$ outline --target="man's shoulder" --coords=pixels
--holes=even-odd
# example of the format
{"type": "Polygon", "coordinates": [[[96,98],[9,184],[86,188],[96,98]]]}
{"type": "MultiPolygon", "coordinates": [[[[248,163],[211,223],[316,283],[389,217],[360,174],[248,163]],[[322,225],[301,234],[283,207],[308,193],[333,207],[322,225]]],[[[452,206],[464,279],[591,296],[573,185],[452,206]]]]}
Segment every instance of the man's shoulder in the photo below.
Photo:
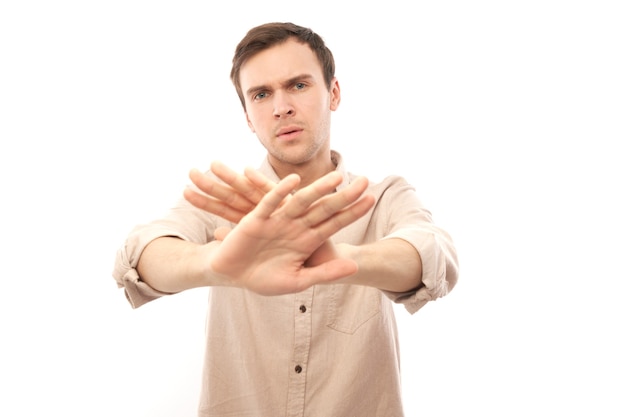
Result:
{"type": "MultiPolygon", "coordinates": [[[[406,178],[400,175],[393,174],[389,174],[380,178],[375,178],[367,177],[369,181],[369,187],[370,191],[375,190],[379,190],[383,191],[392,188],[397,188],[408,187],[413,188],[406,178]]],[[[351,181],[359,176],[364,176],[352,173],[348,173],[349,177],[351,181]]]]}

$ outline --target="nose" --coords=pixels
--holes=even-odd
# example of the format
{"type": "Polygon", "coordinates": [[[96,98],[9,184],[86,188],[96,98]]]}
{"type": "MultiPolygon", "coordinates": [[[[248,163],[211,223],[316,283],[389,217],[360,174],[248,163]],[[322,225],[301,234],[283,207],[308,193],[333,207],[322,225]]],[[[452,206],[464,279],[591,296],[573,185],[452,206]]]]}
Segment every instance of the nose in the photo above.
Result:
{"type": "Polygon", "coordinates": [[[273,96],[274,101],[273,102],[273,114],[276,119],[292,116],[294,115],[295,111],[293,107],[289,98],[289,95],[281,91],[276,91],[273,96]]]}

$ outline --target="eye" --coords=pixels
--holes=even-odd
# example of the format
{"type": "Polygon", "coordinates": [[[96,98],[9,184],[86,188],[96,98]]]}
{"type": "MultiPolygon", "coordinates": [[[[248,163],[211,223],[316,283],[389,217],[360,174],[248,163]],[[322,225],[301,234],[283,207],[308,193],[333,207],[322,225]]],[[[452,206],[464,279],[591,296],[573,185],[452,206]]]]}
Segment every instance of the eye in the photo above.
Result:
{"type": "Polygon", "coordinates": [[[294,84],[294,89],[299,90],[301,90],[305,88],[307,84],[300,82],[294,84]]]}
{"type": "Polygon", "coordinates": [[[254,95],[253,99],[256,100],[261,100],[268,96],[266,92],[261,92],[255,95],[254,95]]]}

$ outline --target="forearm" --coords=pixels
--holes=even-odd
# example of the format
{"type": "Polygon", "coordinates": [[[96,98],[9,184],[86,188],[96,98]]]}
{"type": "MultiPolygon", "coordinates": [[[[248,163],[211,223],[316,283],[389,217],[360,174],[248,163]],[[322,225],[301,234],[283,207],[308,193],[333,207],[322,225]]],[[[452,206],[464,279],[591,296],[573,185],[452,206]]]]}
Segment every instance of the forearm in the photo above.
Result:
{"type": "Polygon", "coordinates": [[[341,256],[345,256],[355,261],[358,266],[358,272],[353,275],[342,280],[343,283],[370,286],[392,292],[403,292],[410,291],[422,285],[422,265],[420,255],[414,247],[403,239],[391,238],[370,244],[358,246],[346,245],[337,245],[341,256]]]}
{"type": "Polygon", "coordinates": [[[201,245],[189,242],[173,237],[162,237],[156,239],[145,247],[138,262],[137,269],[140,279],[156,290],[167,293],[175,293],[193,288],[212,285],[223,285],[220,279],[208,271],[210,245],[201,245]]]}

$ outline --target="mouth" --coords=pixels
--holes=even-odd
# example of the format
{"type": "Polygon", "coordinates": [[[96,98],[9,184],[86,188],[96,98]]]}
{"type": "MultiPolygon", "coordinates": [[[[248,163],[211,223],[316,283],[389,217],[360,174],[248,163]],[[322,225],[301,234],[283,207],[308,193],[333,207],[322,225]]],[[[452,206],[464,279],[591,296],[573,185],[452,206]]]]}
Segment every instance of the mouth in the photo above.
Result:
{"type": "Polygon", "coordinates": [[[290,140],[294,139],[299,136],[303,129],[295,126],[287,126],[289,127],[284,127],[278,130],[276,134],[277,138],[281,139],[282,140],[290,140]]]}

